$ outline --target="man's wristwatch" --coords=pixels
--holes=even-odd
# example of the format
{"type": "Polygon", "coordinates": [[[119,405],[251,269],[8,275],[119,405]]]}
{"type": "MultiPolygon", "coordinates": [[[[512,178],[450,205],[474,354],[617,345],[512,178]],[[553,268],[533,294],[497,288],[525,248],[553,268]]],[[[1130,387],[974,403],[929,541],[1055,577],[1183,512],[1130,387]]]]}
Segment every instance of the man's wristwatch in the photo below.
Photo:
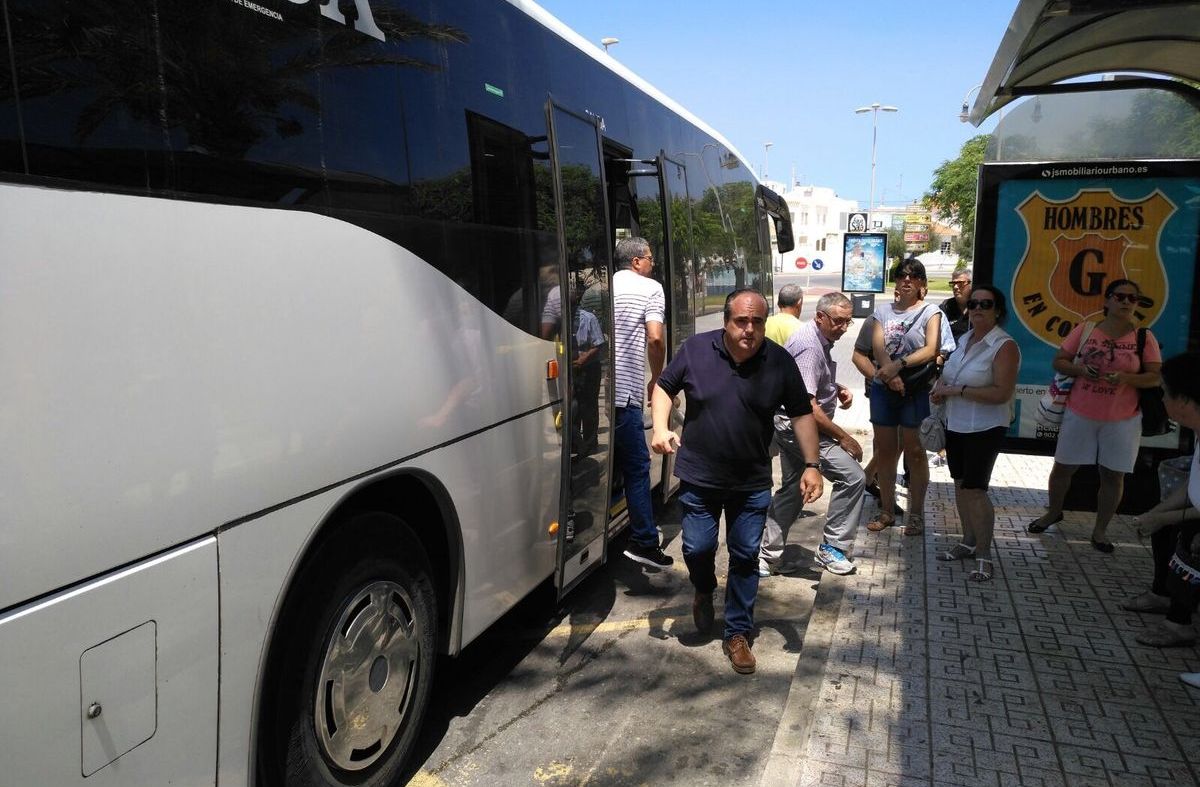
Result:
{"type": "Polygon", "coordinates": [[[820,467],[819,463],[815,462],[806,462],[805,467],[806,469],[810,468],[819,469],[820,467]]]}

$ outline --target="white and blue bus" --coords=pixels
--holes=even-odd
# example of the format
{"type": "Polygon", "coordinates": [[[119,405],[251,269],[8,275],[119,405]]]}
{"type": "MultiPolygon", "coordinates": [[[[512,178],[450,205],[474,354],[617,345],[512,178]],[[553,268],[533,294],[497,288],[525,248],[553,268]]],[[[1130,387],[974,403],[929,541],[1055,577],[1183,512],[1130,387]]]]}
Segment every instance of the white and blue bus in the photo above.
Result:
{"type": "MultiPolygon", "coordinates": [[[[697,316],[720,309],[729,282],[770,292],[770,245],[790,246],[788,211],[721,136],[529,2],[494,0],[0,0],[0,442],[0,785],[385,785],[401,776],[429,697],[436,654],[456,654],[532,589],[553,577],[563,593],[605,560],[609,536],[622,525],[620,486],[610,476],[611,357],[595,402],[571,394],[571,325],[584,306],[608,329],[613,242],[624,235],[649,238],[668,297],[669,352],[692,332],[697,316]],[[581,407],[597,410],[599,439],[581,445],[573,427],[581,407]]],[[[653,483],[669,494],[669,468],[656,463],[653,483]]]]}

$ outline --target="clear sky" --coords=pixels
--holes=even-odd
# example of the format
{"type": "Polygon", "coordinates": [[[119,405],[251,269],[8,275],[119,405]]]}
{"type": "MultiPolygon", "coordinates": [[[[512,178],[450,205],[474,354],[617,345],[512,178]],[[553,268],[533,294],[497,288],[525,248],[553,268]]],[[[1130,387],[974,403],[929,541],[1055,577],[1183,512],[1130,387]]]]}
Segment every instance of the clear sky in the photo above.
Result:
{"type": "Polygon", "coordinates": [[[875,202],[892,204],[922,196],[940,162],[955,157],[964,141],[995,126],[994,116],[978,129],[957,119],[965,93],[983,80],[1016,5],[1016,0],[862,0],[853,3],[769,0],[537,0],[543,7],[593,43],[608,35],[621,40],[609,53],[722,133],[761,174],[765,142],[773,142],[767,158],[769,179],[789,182],[793,171],[800,182],[832,187],[842,197],[858,200],[865,208],[870,190],[872,114],[855,115],[854,109],[876,102],[899,107],[899,113],[879,113],[875,202]]]}

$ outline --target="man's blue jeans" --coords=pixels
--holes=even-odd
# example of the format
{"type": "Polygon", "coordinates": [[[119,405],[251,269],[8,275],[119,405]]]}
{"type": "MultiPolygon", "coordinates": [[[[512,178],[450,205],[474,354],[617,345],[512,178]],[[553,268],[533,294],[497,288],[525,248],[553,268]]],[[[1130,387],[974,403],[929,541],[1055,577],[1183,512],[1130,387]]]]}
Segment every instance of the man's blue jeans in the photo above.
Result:
{"type": "Polygon", "coordinates": [[[649,547],[661,546],[658,531],[654,522],[649,480],[650,458],[646,443],[642,408],[632,407],[615,407],[615,462],[622,472],[626,503],[630,516],[631,541],[640,546],[649,547]]]}
{"type": "Polygon", "coordinates": [[[682,524],[682,550],[692,584],[698,593],[710,593],[716,588],[715,557],[718,544],[718,525],[722,512],[725,516],[729,564],[725,600],[725,640],[739,633],[749,637],[754,627],[753,616],[759,582],[758,557],[767,510],[771,499],[770,488],[752,492],[713,489],[682,482],[680,488],[679,501],[683,511],[682,524]]]}

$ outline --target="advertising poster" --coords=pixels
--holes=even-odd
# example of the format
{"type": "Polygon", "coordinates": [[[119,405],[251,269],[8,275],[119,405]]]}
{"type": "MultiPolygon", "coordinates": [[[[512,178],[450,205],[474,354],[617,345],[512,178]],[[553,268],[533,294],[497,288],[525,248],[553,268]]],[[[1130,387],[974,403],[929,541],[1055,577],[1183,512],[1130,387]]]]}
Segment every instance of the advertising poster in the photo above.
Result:
{"type": "Polygon", "coordinates": [[[849,234],[844,236],[844,261],[842,285],[842,291],[850,293],[883,293],[885,289],[885,274],[887,233],[865,233],[849,234]]]}
{"type": "MultiPolygon", "coordinates": [[[[1143,295],[1136,314],[1139,327],[1150,327],[1166,358],[1188,349],[1195,296],[1198,236],[1200,232],[1200,167],[1194,162],[1120,162],[984,165],[981,172],[977,225],[975,282],[990,280],[1003,289],[1009,301],[1009,317],[1004,327],[1021,347],[1022,359],[1018,380],[1015,418],[1008,435],[1029,450],[1050,453],[1058,431],[1037,423],[1037,404],[1053,376],[1051,362],[1067,334],[1080,322],[1103,320],[1104,290],[1109,282],[1123,277],[1137,282],[1143,295]]],[[[1162,436],[1143,439],[1143,446],[1177,447],[1180,435],[1175,431],[1162,436]]]]}

